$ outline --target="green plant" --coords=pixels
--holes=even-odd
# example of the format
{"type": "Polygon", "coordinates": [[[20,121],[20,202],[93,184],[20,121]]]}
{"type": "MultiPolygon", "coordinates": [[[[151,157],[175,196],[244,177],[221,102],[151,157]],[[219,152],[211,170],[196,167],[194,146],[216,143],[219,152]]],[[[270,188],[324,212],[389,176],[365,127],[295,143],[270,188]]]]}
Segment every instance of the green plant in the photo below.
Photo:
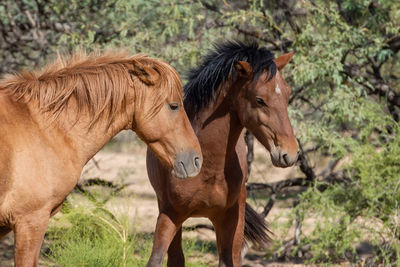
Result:
{"type": "Polygon", "coordinates": [[[58,219],[58,223],[61,223],[65,226],[59,228],[55,227],[50,229],[48,239],[51,240],[47,256],[58,265],[63,266],[130,266],[143,265],[151,245],[151,240],[142,239],[142,243],[138,241],[135,235],[128,235],[127,222],[119,219],[109,211],[104,208],[94,208],[82,207],[65,210],[65,208],[62,217],[58,219]],[[143,259],[135,257],[135,251],[139,251],[143,259]]]}
{"type": "Polygon", "coordinates": [[[400,165],[400,127],[396,126],[392,129],[395,133],[382,148],[378,149],[373,144],[365,144],[355,149],[352,162],[348,164],[347,169],[349,178],[343,183],[329,185],[321,191],[320,182],[301,195],[301,204],[298,208],[302,212],[302,217],[313,216],[319,218],[315,229],[310,236],[305,238],[302,245],[310,242],[313,253],[312,262],[329,261],[337,261],[342,259],[357,260],[356,247],[362,241],[371,243],[375,248],[373,261],[387,265],[400,265],[400,189],[400,165]]]}
{"type": "MultiPolygon", "coordinates": [[[[92,194],[86,194],[84,198],[79,198],[73,202],[71,199],[67,201],[62,210],[61,215],[53,219],[52,226],[49,228],[47,237],[48,249],[45,255],[50,261],[49,265],[55,264],[64,267],[90,267],[113,266],[117,267],[136,266],[145,266],[146,263],[150,256],[153,238],[153,234],[144,234],[136,232],[131,233],[129,226],[129,221],[117,211],[112,211],[106,207],[104,201],[97,198],[92,194]]],[[[183,246],[185,254],[188,258],[193,256],[195,258],[187,261],[187,266],[198,267],[210,266],[197,259],[210,245],[207,243],[201,243],[192,239],[183,239],[183,246]]],[[[111,200],[107,196],[106,200],[111,200]]]]}

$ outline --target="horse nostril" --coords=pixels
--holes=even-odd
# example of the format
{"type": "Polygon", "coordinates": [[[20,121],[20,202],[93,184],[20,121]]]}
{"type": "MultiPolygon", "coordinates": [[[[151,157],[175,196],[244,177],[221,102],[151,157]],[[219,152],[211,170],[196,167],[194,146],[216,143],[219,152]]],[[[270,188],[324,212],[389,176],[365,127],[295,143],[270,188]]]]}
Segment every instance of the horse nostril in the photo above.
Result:
{"type": "Polygon", "coordinates": [[[201,168],[201,162],[200,157],[196,156],[194,159],[194,163],[198,170],[199,169],[201,168]]]}
{"type": "Polygon", "coordinates": [[[289,164],[289,161],[287,153],[286,153],[282,155],[282,159],[283,158],[285,163],[288,164],[289,164]]]}
{"type": "Polygon", "coordinates": [[[184,173],[185,177],[189,176],[188,175],[187,171],[185,167],[185,165],[182,161],[178,161],[180,162],[178,163],[182,172],[184,173]]]}

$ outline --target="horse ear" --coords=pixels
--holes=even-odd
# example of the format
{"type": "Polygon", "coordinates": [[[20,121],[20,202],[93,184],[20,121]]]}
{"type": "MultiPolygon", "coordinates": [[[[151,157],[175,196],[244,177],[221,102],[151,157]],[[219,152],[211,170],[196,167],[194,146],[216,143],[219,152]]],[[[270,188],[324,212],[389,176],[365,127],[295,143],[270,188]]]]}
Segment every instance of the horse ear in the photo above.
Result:
{"type": "Polygon", "coordinates": [[[152,86],[150,85],[155,85],[158,79],[159,75],[157,71],[153,68],[149,66],[146,66],[140,62],[134,61],[132,65],[133,65],[133,69],[129,72],[134,75],[141,81],[147,85],[152,86]]]}
{"type": "Polygon", "coordinates": [[[288,53],[287,53],[280,56],[274,60],[275,63],[278,69],[279,70],[283,69],[291,59],[294,53],[293,51],[288,53]]]}
{"type": "Polygon", "coordinates": [[[236,69],[240,76],[248,77],[252,74],[252,70],[253,71],[251,66],[248,62],[244,61],[236,61],[234,64],[235,69],[236,69]]]}

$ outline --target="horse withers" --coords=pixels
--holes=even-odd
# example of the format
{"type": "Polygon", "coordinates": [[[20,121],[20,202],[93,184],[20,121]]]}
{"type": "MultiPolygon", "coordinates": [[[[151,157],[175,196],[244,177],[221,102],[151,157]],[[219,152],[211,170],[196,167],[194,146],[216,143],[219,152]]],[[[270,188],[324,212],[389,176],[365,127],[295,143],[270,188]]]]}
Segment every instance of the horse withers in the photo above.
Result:
{"type": "Polygon", "coordinates": [[[119,52],[114,52],[102,55],[78,53],[70,58],[60,58],[54,63],[46,67],[41,71],[30,71],[8,76],[0,81],[0,238],[12,230],[15,234],[15,245],[14,252],[15,266],[37,266],[40,249],[49,219],[53,215],[60,209],[64,200],[77,183],[83,167],[111,138],[123,129],[132,129],[149,147],[161,162],[171,170],[176,177],[187,178],[198,174],[202,164],[201,149],[183,107],[181,81],[176,71],[169,65],[159,60],[140,55],[132,56],[119,52]]]}
{"type": "Polygon", "coordinates": [[[291,88],[285,81],[281,71],[291,58],[293,53],[285,54],[275,59],[267,49],[258,47],[256,43],[248,45],[230,42],[218,47],[206,57],[199,67],[190,72],[189,81],[185,88],[185,108],[200,142],[204,158],[203,166],[200,174],[192,178],[184,180],[171,176],[169,169],[162,165],[152,152],[148,150],[147,157],[147,167],[150,180],[156,192],[159,208],[159,214],[156,227],[152,253],[147,266],[162,266],[164,256],[168,251],[168,266],[179,267],[184,266],[184,257],[181,244],[182,223],[190,217],[206,217],[210,219],[215,229],[220,266],[241,266],[241,251],[244,245],[244,236],[253,241],[264,242],[268,239],[265,222],[246,202],[246,192],[245,183],[247,172],[246,149],[243,136],[244,127],[251,131],[270,153],[273,164],[279,167],[287,167],[293,165],[297,159],[298,147],[288,115],[287,109],[291,88]]]}

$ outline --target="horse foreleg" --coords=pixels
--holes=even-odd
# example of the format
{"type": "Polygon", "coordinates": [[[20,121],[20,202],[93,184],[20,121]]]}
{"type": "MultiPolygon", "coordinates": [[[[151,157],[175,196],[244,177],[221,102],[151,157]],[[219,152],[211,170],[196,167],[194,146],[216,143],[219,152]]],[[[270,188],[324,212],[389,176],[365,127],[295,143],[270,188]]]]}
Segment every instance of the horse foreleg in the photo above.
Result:
{"type": "Polygon", "coordinates": [[[169,247],[168,252],[168,259],[167,266],[170,267],[184,267],[185,265],[185,260],[182,247],[182,228],[181,226],[175,235],[173,240],[169,247]]]}
{"type": "Polygon", "coordinates": [[[152,251],[151,256],[146,266],[149,267],[161,267],[163,262],[164,257],[168,249],[170,244],[181,225],[181,224],[178,225],[174,223],[169,216],[164,213],[160,213],[158,217],[157,224],[155,232],[153,247],[152,251]]]}
{"type": "Polygon", "coordinates": [[[45,212],[37,212],[34,214],[26,215],[22,217],[18,218],[14,228],[15,238],[14,255],[15,267],[34,267],[38,266],[38,262],[41,245],[46,231],[49,219],[49,214],[45,212]]]}
{"type": "Polygon", "coordinates": [[[241,251],[243,247],[244,239],[244,222],[245,202],[245,198],[244,201],[237,201],[232,207],[228,209],[222,214],[216,218],[212,220],[215,228],[219,258],[219,267],[236,267],[241,266],[241,251]],[[243,204],[240,202],[244,202],[243,204]]]}

